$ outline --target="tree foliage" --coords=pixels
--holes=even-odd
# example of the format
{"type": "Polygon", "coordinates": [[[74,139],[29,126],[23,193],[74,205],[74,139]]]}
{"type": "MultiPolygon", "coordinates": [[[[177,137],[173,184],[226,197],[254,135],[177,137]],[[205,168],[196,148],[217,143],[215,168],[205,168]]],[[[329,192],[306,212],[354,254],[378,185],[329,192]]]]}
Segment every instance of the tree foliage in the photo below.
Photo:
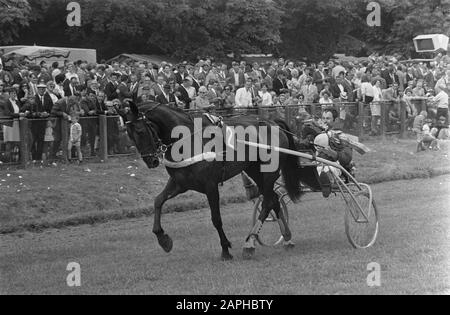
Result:
{"type": "Polygon", "coordinates": [[[19,30],[29,25],[29,20],[31,12],[31,8],[29,4],[26,0],[0,0],[0,44],[2,45],[11,43],[19,37],[19,30]]]}
{"type": "Polygon", "coordinates": [[[66,6],[69,0],[0,0],[0,3],[10,3],[10,9],[0,10],[1,43],[8,43],[20,37],[20,44],[32,44],[96,48],[100,57],[107,58],[125,52],[135,53],[162,54],[183,59],[210,56],[221,58],[232,52],[238,55],[242,53],[275,53],[290,58],[304,58],[314,61],[328,58],[338,51],[357,55],[364,46],[386,52],[398,51],[409,53],[412,46],[412,39],[415,35],[430,33],[450,34],[450,0],[380,0],[382,25],[374,28],[367,25],[366,18],[370,12],[366,11],[368,0],[361,1],[349,0],[142,0],[78,0],[82,8],[81,17],[82,26],[69,28],[66,24],[66,6]]]}
{"type": "Polygon", "coordinates": [[[382,16],[382,27],[379,29],[375,29],[365,34],[365,39],[379,45],[382,51],[389,52],[398,51],[408,55],[412,55],[414,46],[412,39],[418,35],[425,34],[443,34],[450,35],[450,0],[430,0],[426,1],[414,0],[381,0],[380,3],[383,9],[382,16]]]}

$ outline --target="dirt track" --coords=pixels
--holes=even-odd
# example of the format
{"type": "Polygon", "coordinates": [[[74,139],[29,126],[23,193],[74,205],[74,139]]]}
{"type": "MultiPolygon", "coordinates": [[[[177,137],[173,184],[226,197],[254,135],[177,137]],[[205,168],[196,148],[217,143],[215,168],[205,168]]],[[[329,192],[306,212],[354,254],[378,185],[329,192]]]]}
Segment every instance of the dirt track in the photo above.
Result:
{"type": "Polygon", "coordinates": [[[167,255],[160,249],[151,231],[152,218],[113,222],[96,226],[83,226],[61,230],[49,230],[39,234],[30,233],[0,236],[0,294],[184,294],[318,294],[450,293],[450,175],[432,179],[392,182],[373,186],[381,217],[381,229],[379,239],[373,248],[365,251],[356,251],[351,248],[345,236],[343,222],[344,203],[338,197],[326,201],[319,195],[307,195],[301,204],[290,208],[294,237],[297,247],[288,253],[281,248],[258,248],[255,261],[242,261],[241,254],[243,241],[250,229],[252,204],[248,203],[222,208],[225,231],[234,245],[232,252],[235,257],[234,262],[221,262],[218,237],[211,223],[208,210],[169,214],[163,216],[163,226],[174,240],[174,251],[167,255]],[[81,265],[81,288],[69,288],[66,283],[66,265],[74,261],[81,265]],[[371,261],[381,264],[381,288],[369,288],[366,283],[367,266],[371,261]]]}

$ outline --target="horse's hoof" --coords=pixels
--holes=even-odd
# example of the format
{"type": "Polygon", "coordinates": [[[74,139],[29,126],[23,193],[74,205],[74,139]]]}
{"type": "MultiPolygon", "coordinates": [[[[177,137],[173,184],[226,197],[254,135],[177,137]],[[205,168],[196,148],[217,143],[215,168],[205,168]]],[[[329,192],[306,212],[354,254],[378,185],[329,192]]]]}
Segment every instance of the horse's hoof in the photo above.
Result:
{"type": "Polygon", "coordinates": [[[158,237],[158,241],[160,245],[166,253],[172,252],[171,251],[173,247],[173,242],[169,235],[164,234],[164,235],[159,238],[158,237]]]}
{"type": "Polygon", "coordinates": [[[229,253],[222,253],[221,259],[223,260],[221,261],[229,261],[233,260],[233,256],[229,253]]]}
{"type": "Polygon", "coordinates": [[[286,241],[283,245],[284,249],[287,250],[291,250],[295,248],[295,243],[294,243],[291,241],[287,242],[286,241]]]}
{"type": "Polygon", "coordinates": [[[254,248],[244,248],[243,251],[243,259],[246,260],[250,260],[254,257],[256,249],[254,248]]]}

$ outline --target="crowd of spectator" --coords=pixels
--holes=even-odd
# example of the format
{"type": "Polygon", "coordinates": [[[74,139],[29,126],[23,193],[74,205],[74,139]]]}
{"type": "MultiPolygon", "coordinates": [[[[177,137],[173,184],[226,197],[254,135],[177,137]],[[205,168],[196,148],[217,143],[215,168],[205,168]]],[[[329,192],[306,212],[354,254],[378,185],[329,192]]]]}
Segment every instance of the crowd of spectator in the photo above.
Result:
{"type": "Polygon", "coordinates": [[[365,115],[372,118],[366,124],[373,136],[379,133],[380,117],[382,113],[380,101],[390,101],[387,118],[391,125],[398,125],[402,101],[405,106],[411,129],[417,129],[415,120],[422,110],[415,100],[425,100],[428,119],[432,119],[431,123],[446,129],[448,125],[450,78],[450,56],[439,54],[430,62],[400,62],[395,58],[383,56],[372,56],[365,61],[358,62],[322,61],[316,64],[286,60],[282,58],[261,64],[233,61],[230,66],[207,58],[194,63],[185,62],[175,65],[164,62],[157,64],[129,60],[110,64],[89,64],[84,61],[47,64],[43,62],[36,64],[16,62],[7,71],[0,61],[0,116],[14,119],[12,123],[3,123],[3,139],[6,144],[13,145],[20,141],[18,119],[25,117],[30,118],[31,151],[33,160],[54,159],[61,148],[61,120],[79,121],[82,130],[81,145],[88,145],[91,156],[96,154],[98,138],[98,119],[86,119],[102,115],[110,115],[114,118],[108,120],[108,149],[111,154],[119,152],[121,136],[124,132],[123,122],[116,115],[115,108],[120,107],[124,100],[130,99],[139,104],[151,101],[188,110],[202,110],[219,109],[232,113],[234,109],[293,105],[297,105],[299,111],[308,111],[308,104],[316,103],[321,108],[338,107],[339,116],[349,130],[358,117],[365,115]],[[358,113],[358,106],[345,106],[356,101],[366,103],[367,113],[358,113]]]}

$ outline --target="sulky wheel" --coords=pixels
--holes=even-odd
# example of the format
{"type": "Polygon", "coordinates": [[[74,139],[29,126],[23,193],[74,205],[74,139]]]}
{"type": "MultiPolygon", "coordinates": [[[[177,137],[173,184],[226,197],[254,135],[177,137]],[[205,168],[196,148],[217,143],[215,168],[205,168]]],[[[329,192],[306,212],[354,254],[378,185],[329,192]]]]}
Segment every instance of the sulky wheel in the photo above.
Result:
{"type": "MultiPolygon", "coordinates": [[[[280,228],[275,212],[271,211],[262,228],[260,232],[260,240],[263,246],[275,246],[279,244],[283,241],[283,237],[281,234],[280,228]]],[[[262,210],[263,195],[256,201],[254,209],[252,225],[255,225],[262,210]]],[[[283,212],[286,218],[288,225],[289,223],[289,216],[287,206],[285,201],[280,197],[280,208],[283,212]]]]}
{"type": "Polygon", "coordinates": [[[365,249],[371,247],[376,241],[379,230],[378,211],[375,202],[372,198],[372,194],[369,185],[361,184],[364,189],[353,193],[354,198],[349,195],[347,195],[345,199],[347,206],[345,214],[345,228],[348,239],[352,246],[357,249],[365,249]]]}

